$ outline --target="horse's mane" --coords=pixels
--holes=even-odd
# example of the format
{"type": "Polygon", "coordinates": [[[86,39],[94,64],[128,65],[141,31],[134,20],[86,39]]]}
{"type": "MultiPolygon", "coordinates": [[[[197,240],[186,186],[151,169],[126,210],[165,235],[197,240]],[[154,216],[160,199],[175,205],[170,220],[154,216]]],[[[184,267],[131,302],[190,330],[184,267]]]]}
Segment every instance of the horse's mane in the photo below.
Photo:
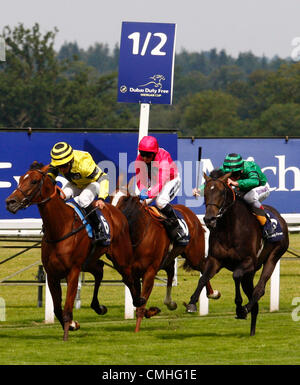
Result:
{"type": "MultiPolygon", "coordinates": [[[[220,169],[215,169],[213,170],[212,170],[209,176],[213,179],[217,179],[226,174],[220,169]]],[[[238,190],[235,191],[236,197],[236,199],[244,204],[248,207],[247,203],[246,203],[242,197],[243,195],[243,193],[238,190]]]]}
{"type": "Polygon", "coordinates": [[[139,223],[142,213],[142,208],[139,202],[139,201],[138,197],[132,196],[127,196],[123,198],[122,205],[120,208],[123,213],[127,219],[129,227],[129,231],[132,242],[135,243],[139,240],[137,236],[139,228],[140,228],[139,223]]]}
{"type": "Polygon", "coordinates": [[[222,176],[226,174],[220,169],[215,169],[213,170],[212,170],[209,176],[214,179],[217,179],[222,176]]]}
{"type": "Polygon", "coordinates": [[[36,161],[34,161],[30,166],[29,170],[34,170],[41,169],[45,166],[44,165],[43,163],[40,163],[36,161]]]}

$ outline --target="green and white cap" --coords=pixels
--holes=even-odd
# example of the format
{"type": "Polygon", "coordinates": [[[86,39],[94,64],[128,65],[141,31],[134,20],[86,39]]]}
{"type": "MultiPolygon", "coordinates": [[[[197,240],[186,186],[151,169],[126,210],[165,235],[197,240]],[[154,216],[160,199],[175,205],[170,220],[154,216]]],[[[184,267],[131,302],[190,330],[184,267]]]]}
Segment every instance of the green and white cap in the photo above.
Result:
{"type": "Polygon", "coordinates": [[[234,153],[230,153],[232,154],[228,154],[224,160],[223,166],[223,170],[227,173],[228,172],[235,172],[243,170],[244,161],[241,156],[241,155],[234,153]]]}

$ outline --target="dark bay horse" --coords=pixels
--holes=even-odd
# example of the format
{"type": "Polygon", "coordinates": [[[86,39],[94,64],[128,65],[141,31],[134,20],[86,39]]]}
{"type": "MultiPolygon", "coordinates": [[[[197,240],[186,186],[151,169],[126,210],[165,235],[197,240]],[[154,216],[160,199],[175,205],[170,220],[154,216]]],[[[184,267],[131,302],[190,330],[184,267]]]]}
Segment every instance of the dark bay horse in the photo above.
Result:
{"type": "MultiPolygon", "coordinates": [[[[196,215],[189,209],[182,205],[173,205],[175,209],[181,212],[189,229],[190,236],[190,240],[187,246],[173,245],[168,236],[162,218],[157,218],[148,206],[140,202],[139,198],[131,195],[123,190],[118,192],[113,201],[113,202],[124,214],[128,220],[134,255],[133,272],[137,278],[142,279],[142,288],[141,297],[146,303],[136,310],[137,318],[135,332],[139,331],[141,322],[144,315],[148,318],[157,314],[160,310],[156,307],[146,309],[145,307],[154,285],[155,276],[160,269],[166,270],[168,276],[166,297],[164,302],[171,311],[177,307],[176,303],[171,300],[171,291],[174,274],[174,262],[176,257],[180,255],[186,259],[184,267],[203,272],[206,263],[205,252],[205,247],[204,230],[196,215]]],[[[213,290],[208,280],[206,284],[207,296],[213,299],[218,299],[220,295],[219,291],[213,290]]]]}
{"type": "Polygon", "coordinates": [[[99,314],[105,314],[107,309],[103,305],[99,305],[97,294],[103,275],[103,261],[98,259],[104,254],[111,260],[116,270],[121,274],[123,281],[130,289],[135,307],[144,303],[140,298],[141,285],[138,279],[134,279],[131,271],[133,262],[133,253],[129,233],[128,222],[120,210],[107,203],[102,212],[110,227],[111,233],[111,244],[105,247],[100,245],[92,246],[92,241],[89,237],[80,218],[70,206],[61,198],[59,189],[47,174],[48,167],[34,162],[30,170],[20,177],[18,186],[6,200],[6,207],[10,212],[15,213],[20,209],[24,209],[33,204],[37,204],[43,223],[44,233],[41,248],[43,265],[47,274],[48,282],[54,305],[54,312],[64,331],[64,340],[68,340],[68,330],[77,330],[79,326],[78,322],[73,321],[73,306],[77,290],[79,274],[81,270],[89,272],[95,276],[95,285],[91,307],[99,314]],[[64,311],[61,306],[62,294],[60,282],[62,278],[67,278],[67,290],[64,311]]]}
{"type": "Polygon", "coordinates": [[[258,311],[258,301],[264,295],[266,283],[271,276],[276,264],[287,249],[289,242],[287,224],[277,211],[272,207],[263,205],[279,219],[283,234],[282,239],[276,242],[271,242],[262,238],[262,230],[258,221],[244,201],[237,197],[233,189],[228,185],[227,181],[231,173],[224,174],[218,170],[214,170],[209,177],[204,173],[206,182],[204,194],[206,209],[204,220],[210,230],[209,251],[204,273],[199,280],[198,285],[187,306],[190,312],[196,311],[196,304],[203,288],[206,284],[220,269],[224,267],[233,272],[233,277],[235,284],[235,301],[237,318],[246,319],[247,313],[251,312],[251,321],[250,336],[255,335],[256,322],[258,311]],[[262,272],[255,288],[253,284],[254,275],[263,265],[262,272]],[[242,307],[242,298],[240,290],[240,284],[248,299],[248,303],[242,307]]]}

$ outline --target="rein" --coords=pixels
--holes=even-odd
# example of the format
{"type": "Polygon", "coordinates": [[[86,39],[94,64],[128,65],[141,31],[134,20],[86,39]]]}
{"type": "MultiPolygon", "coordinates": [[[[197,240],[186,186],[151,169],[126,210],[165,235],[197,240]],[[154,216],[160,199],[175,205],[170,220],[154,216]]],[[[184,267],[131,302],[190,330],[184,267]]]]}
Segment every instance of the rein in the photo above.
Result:
{"type": "Polygon", "coordinates": [[[233,188],[228,184],[219,179],[212,179],[208,181],[207,184],[213,181],[222,183],[225,188],[222,192],[223,192],[223,202],[221,206],[218,205],[214,203],[207,203],[205,202],[206,207],[210,205],[213,206],[217,207],[219,211],[216,217],[219,218],[221,218],[225,213],[235,202],[236,198],[236,194],[233,188]],[[226,203],[228,195],[227,195],[229,191],[232,193],[232,201],[226,207],[226,203]]]}
{"type": "MultiPolygon", "coordinates": [[[[24,197],[20,203],[23,209],[35,204],[39,206],[48,202],[54,197],[56,196],[58,191],[60,192],[60,196],[63,201],[66,197],[62,189],[57,185],[54,186],[54,190],[51,195],[45,198],[38,202],[32,202],[32,198],[33,200],[39,192],[41,198],[42,198],[42,194],[41,190],[44,183],[44,179],[47,174],[38,169],[32,170],[39,172],[42,176],[38,186],[30,195],[26,195],[22,189],[18,186],[16,190],[21,192],[24,197]]],[[[55,240],[44,240],[48,243],[57,243],[62,241],[72,236],[80,231],[85,228],[85,224],[82,225],[75,229],[73,229],[68,233],[60,238],[55,240]]],[[[75,217],[74,215],[74,220],[72,225],[73,226],[77,215],[74,210],[75,217]]],[[[83,218],[86,219],[90,214],[90,213],[83,218]]]]}
{"type": "Polygon", "coordinates": [[[53,193],[48,197],[38,202],[32,202],[32,199],[37,195],[38,191],[42,199],[42,195],[41,190],[44,183],[44,179],[46,175],[45,173],[44,173],[40,170],[37,169],[33,171],[35,171],[39,172],[42,176],[38,186],[37,187],[30,195],[26,195],[24,191],[18,186],[16,190],[21,192],[24,197],[22,201],[20,203],[22,207],[24,209],[32,205],[36,204],[38,205],[46,203],[52,199],[57,193],[58,189],[62,195],[62,199],[65,199],[65,195],[61,188],[58,186],[56,184],[53,193]]]}

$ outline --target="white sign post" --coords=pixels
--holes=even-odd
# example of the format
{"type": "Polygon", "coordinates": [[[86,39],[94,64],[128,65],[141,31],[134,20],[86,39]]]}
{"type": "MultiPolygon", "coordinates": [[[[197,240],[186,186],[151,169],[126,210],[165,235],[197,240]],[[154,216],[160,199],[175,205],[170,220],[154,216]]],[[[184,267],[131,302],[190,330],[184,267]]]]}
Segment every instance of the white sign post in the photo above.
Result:
{"type": "Polygon", "coordinates": [[[49,289],[47,277],[47,273],[46,275],[45,294],[45,323],[54,323],[54,309],[52,297],[49,289]]]}
{"type": "Polygon", "coordinates": [[[280,260],[279,260],[276,265],[271,277],[270,282],[270,312],[277,311],[279,310],[280,287],[280,260]]]}

